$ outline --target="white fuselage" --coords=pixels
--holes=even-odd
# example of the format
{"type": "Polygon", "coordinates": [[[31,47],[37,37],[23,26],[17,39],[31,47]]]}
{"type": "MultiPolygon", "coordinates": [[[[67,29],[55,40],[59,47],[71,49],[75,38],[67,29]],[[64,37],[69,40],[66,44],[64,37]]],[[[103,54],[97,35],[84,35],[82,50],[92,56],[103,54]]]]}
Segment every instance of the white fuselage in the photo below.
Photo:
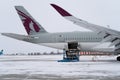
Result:
{"type": "Polygon", "coordinates": [[[96,34],[98,33],[90,32],[67,32],[63,33],[44,33],[35,35],[31,35],[31,38],[24,40],[30,42],[37,44],[46,46],[59,49],[67,49],[68,42],[78,42],[79,46],[80,49],[83,50],[91,50],[91,49],[96,47],[101,48],[107,48],[108,50],[108,47],[110,43],[111,42],[107,42],[103,44],[105,45],[103,46],[98,47],[98,45],[100,45],[103,38],[103,36],[101,35],[96,34]]]}

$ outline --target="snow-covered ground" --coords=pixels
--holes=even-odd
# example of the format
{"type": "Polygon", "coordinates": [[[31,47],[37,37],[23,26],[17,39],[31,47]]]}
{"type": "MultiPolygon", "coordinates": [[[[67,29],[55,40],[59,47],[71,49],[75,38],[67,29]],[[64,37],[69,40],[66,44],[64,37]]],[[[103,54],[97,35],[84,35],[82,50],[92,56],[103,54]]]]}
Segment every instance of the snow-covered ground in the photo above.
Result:
{"type": "Polygon", "coordinates": [[[34,74],[39,75],[37,74],[46,75],[52,75],[65,77],[67,76],[72,77],[72,76],[76,77],[81,76],[96,76],[111,77],[120,76],[120,62],[118,61],[116,61],[116,56],[99,56],[95,57],[91,56],[81,56],[80,58],[80,62],[57,62],[57,60],[61,60],[62,59],[62,55],[41,55],[39,56],[0,56],[0,75],[17,74],[25,74],[30,75],[34,74]]]}

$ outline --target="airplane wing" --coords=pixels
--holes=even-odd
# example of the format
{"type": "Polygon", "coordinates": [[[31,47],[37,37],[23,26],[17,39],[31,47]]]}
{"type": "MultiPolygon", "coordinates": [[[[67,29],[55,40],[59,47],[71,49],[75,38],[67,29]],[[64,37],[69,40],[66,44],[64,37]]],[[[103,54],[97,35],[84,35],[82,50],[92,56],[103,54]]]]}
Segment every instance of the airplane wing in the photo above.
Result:
{"type": "MultiPolygon", "coordinates": [[[[61,14],[61,16],[62,16],[66,19],[72,22],[77,25],[90,30],[100,33],[103,32],[110,33],[116,35],[120,34],[120,32],[118,31],[107,28],[105,28],[105,27],[93,24],[81,19],[75,17],[66,11],[62,8],[54,4],[51,4],[52,7],[57,10],[57,12],[61,14]]],[[[119,37],[120,39],[120,36],[119,37]]]]}
{"type": "Polygon", "coordinates": [[[120,52],[120,32],[115,30],[110,29],[105,27],[90,23],[86,21],[75,17],[62,8],[57,5],[53,4],[51,4],[52,7],[57,10],[58,13],[66,19],[81,27],[85,28],[98,33],[99,34],[103,34],[103,41],[102,42],[110,41],[111,43],[110,47],[111,46],[114,46],[115,44],[116,49],[115,50],[116,52],[120,52]]]}

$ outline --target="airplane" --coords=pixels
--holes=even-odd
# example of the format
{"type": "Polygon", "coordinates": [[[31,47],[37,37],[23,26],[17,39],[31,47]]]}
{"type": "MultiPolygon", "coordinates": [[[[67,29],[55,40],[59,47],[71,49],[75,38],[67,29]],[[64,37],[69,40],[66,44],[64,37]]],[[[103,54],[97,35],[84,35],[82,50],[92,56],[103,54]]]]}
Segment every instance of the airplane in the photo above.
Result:
{"type": "MultiPolygon", "coordinates": [[[[104,46],[98,46],[100,45],[102,40],[103,40],[104,36],[103,34],[99,34],[99,36],[97,32],[79,32],[81,31],[67,32],[51,33],[47,32],[34,18],[30,15],[24,7],[20,6],[15,6],[15,8],[20,18],[27,33],[27,35],[23,35],[14,33],[0,33],[4,36],[10,37],[15,39],[28,42],[36,44],[45,46],[54,48],[64,50],[65,54],[64,55],[64,59],[70,60],[68,59],[71,59],[72,60],[75,55],[77,59],[79,62],[79,57],[77,56],[81,56],[77,54],[79,53],[78,51],[96,51],[107,52],[111,52],[111,54],[116,54],[112,52],[114,52],[114,48],[110,47],[108,47],[110,43],[110,41],[104,42],[104,46]],[[76,54],[72,54],[75,53],[76,53],[76,54]],[[97,45],[97,49],[96,47],[97,45]]],[[[70,14],[65,11],[63,11],[62,16],[66,17],[67,16],[71,16],[70,14]]],[[[52,5],[55,9],[60,8],[62,10],[64,10],[57,6],[56,8],[55,5],[52,4],[52,5]]],[[[77,19],[78,21],[80,20],[78,19],[77,19]]]]}
{"type": "MultiPolygon", "coordinates": [[[[106,42],[110,42],[110,43],[109,47],[114,46],[114,52],[112,53],[119,55],[120,53],[120,31],[118,31],[108,28],[94,24],[88,22],[84,20],[77,18],[65,10],[59,6],[55,4],[51,4],[52,7],[62,16],[66,19],[81,27],[88,29],[98,34],[98,35],[102,35],[103,37],[102,41],[101,42],[101,43],[106,42]]],[[[120,56],[119,57],[118,55],[117,60],[120,61],[120,56]]]]}
{"type": "Polygon", "coordinates": [[[0,53],[0,55],[3,55],[3,50],[1,50],[0,53]]]}

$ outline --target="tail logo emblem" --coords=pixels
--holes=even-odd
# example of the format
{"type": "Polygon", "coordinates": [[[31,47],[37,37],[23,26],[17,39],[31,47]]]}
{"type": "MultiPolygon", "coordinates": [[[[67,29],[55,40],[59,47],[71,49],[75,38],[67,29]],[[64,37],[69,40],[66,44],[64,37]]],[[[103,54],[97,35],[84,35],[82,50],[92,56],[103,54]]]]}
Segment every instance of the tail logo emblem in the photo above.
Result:
{"type": "Polygon", "coordinates": [[[24,13],[18,10],[17,9],[19,16],[20,14],[20,18],[21,16],[22,18],[21,17],[23,24],[24,25],[26,30],[29,35],[30,33],[30,31],[37,32],[41,31],[40,30],[39,26],[36,24],[36,22],[24,13]]]}
{"type": "Polygon", "coordinates": [[[31,21],[29,25],[29,26],[32,31],[37,31],[35,30],[33,25],[35,24],[31,21]]]}

